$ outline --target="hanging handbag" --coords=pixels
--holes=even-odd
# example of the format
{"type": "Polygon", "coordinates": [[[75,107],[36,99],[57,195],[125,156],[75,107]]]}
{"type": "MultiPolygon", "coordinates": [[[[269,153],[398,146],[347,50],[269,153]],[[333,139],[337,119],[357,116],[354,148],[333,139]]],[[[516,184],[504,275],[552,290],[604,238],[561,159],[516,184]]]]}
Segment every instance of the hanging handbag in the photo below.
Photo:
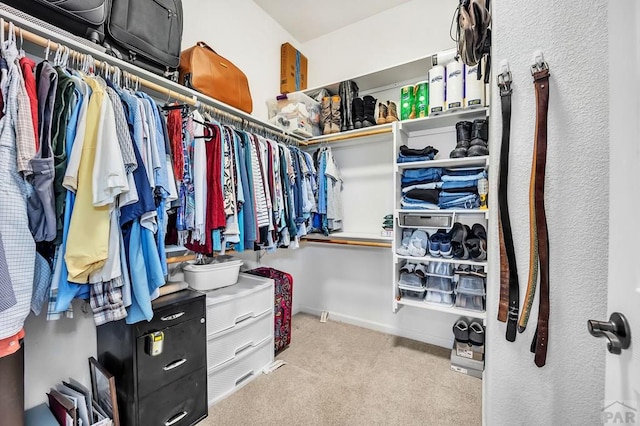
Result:
{"type": "Polygon", "coordinates": [[[179,80],[180,84],[194,89],[208,96],[248,113],[252,113],[252,100],[246,75],[232,63],[218,54],[204,42],[200,41],[194,46],[182,52],[180,57],[179,80]]]}

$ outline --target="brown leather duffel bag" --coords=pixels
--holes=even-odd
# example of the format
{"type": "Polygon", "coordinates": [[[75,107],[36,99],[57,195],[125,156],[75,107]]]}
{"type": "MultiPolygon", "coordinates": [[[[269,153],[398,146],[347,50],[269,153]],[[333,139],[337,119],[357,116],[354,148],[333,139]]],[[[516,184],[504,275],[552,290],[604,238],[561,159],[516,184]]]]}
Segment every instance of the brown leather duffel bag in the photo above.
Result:
{"type": "Polygon", "coordinates": [[[252,100],[247,78],[243,72],[232,63],[218,54],[204,42],[200,41],[194,46],[181,53],[179,71],[179,82],[204,94],[248,113],[252,113],[252,100]]]}

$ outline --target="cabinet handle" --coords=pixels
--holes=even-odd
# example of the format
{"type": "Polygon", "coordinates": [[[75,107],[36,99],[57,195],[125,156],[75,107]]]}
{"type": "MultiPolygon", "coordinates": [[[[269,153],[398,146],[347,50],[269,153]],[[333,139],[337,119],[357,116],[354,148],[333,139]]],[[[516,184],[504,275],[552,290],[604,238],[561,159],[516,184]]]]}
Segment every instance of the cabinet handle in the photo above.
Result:
{"type": "Polygon", "coordinates": [[[164,371],[168,371],[176,368],[182,365],[187,362],[187,359],[183,358],[183,359],[178,360],[169,364],[164,367],[163,368],[164,371]]]}
{"type": "Polygon", "coordinates": [[[254,312],[252,311],[248,313],[238,317],[235,320],[235,324],[237,324],[250,318],[254,316],[254,312]]]}
{"type": "Polygon", "coordinates": [[[164,422],[165,426],[171,426],[175,424],[180,421],[188,415],[188,413],[187,411],[183,411],[172,418],[164,422]]]}
{"type": "Polygon", "coordinates": [[[185,312],[180,312],[175,314],[174,314],[163,317],[161,317],[161,321],[170,321],[179,318],[185,314],[185,312]]]}
{"type": "Polygon", "coordinates": [[[254,371],[252,369],[251,371],[245,374],[236,380],[235,384],[236,386],[238,385],[242,382],[248,379],[252,376],[254,375],[254,371]]]}
{"type": "Polygon", "coordinates": [[[242,346],[238,347],[235,351],[235,355],[236,355],[245,350],[253,346],[253,341],[250,342],[242,346]]]}

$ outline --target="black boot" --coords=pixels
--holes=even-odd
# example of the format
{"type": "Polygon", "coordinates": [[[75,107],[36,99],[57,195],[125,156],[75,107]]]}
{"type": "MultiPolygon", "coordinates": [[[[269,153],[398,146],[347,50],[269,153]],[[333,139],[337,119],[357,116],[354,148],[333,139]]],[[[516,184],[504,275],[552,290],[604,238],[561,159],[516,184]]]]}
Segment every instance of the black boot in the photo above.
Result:
{"type": "Polygon", "coordinates": [[[342,103],[341,108],[342,112],[341,131],[353,130],[354,128],[352,106],[353,99],[357,98],[359,89],[356,83],[351,80],[340,82],[339,89],[339,94],[342,103]]]}
{"type": "Polygon", "coordinates": [[[468,156],[468,149],[469,149],[472,130],[472,123],[468,121],[461,121],[456,124],[456,130],[457,144],[454,150],[452,150],[450,154],[450,158],[462,158],[468,156]]]}
{"type": "Polygon", "coordinates": [[[467,156],[471,157],[474,156],[482,156],[489,155],[488,142],[488,121],[485,119],[475,119],[472,126],[470,147],[467,152],[467,156]]]}
{"type": "Polygon", "coordinates": [[[352,104],[353,122],[355,129],[363,128],[364,112],[364,104],[362,98],[354,98],[352,104]]]}
{"type": "Polygon", "coordinates": [[[369,95],[363,96],[364,112],[364,116],[363,127],[368,127],[376,125],[375,110],[377,100],[373,97],[369,95]]]}

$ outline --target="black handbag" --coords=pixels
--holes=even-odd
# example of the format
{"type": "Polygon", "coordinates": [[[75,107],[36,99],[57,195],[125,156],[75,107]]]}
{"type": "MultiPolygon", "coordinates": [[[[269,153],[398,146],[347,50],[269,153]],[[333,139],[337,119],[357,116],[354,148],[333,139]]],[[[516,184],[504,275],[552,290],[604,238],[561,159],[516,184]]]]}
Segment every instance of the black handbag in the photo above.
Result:
{"type": "Polygon", "coordinates": [[[108,52],[129,62],[155,73],[160,74],[177,81],[177,70],[180,59],[183,25],[183,13],[181,0],[110,0],[111,6],[110,13],[107,19],[107,36],[104,44],[108,52]]]}

